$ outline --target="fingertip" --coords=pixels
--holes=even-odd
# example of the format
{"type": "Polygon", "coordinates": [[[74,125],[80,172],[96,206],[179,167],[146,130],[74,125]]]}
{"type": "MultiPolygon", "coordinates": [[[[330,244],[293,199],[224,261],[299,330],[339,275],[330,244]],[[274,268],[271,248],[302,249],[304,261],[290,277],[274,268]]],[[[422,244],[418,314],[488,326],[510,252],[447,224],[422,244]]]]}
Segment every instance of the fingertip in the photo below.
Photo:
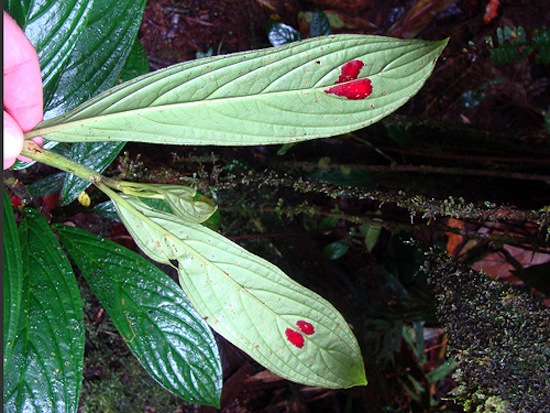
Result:
{"type": "Polygon", "coordinates": [[[3,169],[6,169],[10,167],[14,164],[17,157],[20,154],[23,147],[24,139],[23,133],[17,122],[5,111],[3,113],[3,135],[4,133],[3,142],[3,169]]]}

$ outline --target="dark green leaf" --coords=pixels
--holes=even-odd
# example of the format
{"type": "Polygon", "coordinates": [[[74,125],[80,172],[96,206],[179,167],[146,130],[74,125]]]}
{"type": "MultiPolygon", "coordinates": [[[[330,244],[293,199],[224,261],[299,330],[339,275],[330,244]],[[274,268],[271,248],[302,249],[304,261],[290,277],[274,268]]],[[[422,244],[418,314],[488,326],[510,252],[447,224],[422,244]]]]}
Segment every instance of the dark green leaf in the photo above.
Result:
{"type": "Polygon", "coordinates": [[[450,359],[445,361],[445,362],[434,369],[430,371],[425,374],[428,383],[435,383],[440,380],[450,375],[457,367],[457,363],[452,359],[450,359]]]}
{"type": "Polygon", "coordinates": [[[110,199],[106,201],[96,205],[93,209],[94,211],[103,216],[113,220],[116,221],[120,221],[120,219],[116,211],[116,209],[113,202],[110,199]]]}
{"type": "Polygon", "coordinates": [[[66,66],[86,27],[92,8],[93,0],[68,0],[64,1],[50,0],[29,2],[22,0],[8,2],[7,12],[14,16],[37,51],[42,71],[45,103],[54,97],[60,75],[66,70],[66,66]]]}
{"type": "Polygon", "coordinates": [[[346,254],[349,249],[349,244],[345,241],[337,241],[329,244],[324,247],[322,251],[325,258],[331,260],[335,260],[340,258],[346,254]]]}
{"type": "Polygon", "coordinates": [[[410,142],[411,136],[411,125],[409,122],[397,121],[390,122],[386,122],[385,126],[388,137],[397,143],[402,147],[404,147],[410,142]]]}
{"type": "Polygon", "coordinates": [[[343,167],[339,169],[333,169],[325,171],[320,171],[312,175],[313,178],[322,182],[337,185],[356,187],[367,187],[372,185],[373,181],[372,174],[368,171],[343,167]]]}
{"type": "Polygon", "coordinates": [[[60,191],[63,185],[64,177],[65,179],[66,173],[64,172],[60,172],[53,174],[34,182],[27,187],[28,192],[33,196],[39,197],[52,194],[60,191]]]}
{"type": "MultiPolygon", "coordinates": [[[[143,12],[145,0],[101,0],[93,3],[87,23],[66,64],[62,71],[53,94],[46,101],[46,118],[61,114],[73,108],[87,100],[91,97],[106,90],[114,85],[135,41],[143,12]]],[[[55,39],[49,42],[49,47],[59,47],[59,42],[55,39]]],[[[52,3],[65,4],[66,2],[51,0],[52,3]]],[[[40,32],[36,36],[40,38],[40,32]]]]}
{"type": "Polygon", "coordinates": [[[290,26],[283,23],[278,22],[269,25],[268,32],[268,38],[270,42],[273,46],[280,46],[297,41],[302,39],[301,34],[297,30],[290,26]]]}
{"type": "Polygon", "coordinates": [[[134,78],[140,75],[147,74],[150,70],[149,62],[144,48],[142,44],[138,38],[136,38],[127,59],[125,64],[120,73],[120,80],[123,82],[134,78]]]}
{"type": "MultiPolygon", "coordinates": [[[[333,229],[337,224],[339,220],[337,217],[333,216],[326,216],[322,221],[319,226],[319,230],[325,231],[329,231],[333,229]]],[[[339,211],[334,211],[337,212],[339,211]]]]}
{"type": "Polygon", "coordinates": [[[19,233],[22,250],[23,276],[21,311],[16,340],[13,347],[11,362],[4,371],[5,386],[4,391],[5,412],[26,412],[46,413],[51,412],[77,412],[82,377],[84,346],[84,330],[82,305],[76,281],[69,262],[45,220],[37,211],[30,209],[21,224],[19,233]]]}
{"type": "Polygon", "coordinates": [[[365,224],[361,226],[361,230],[364,236],[364,240],[366,248],[369,253],[373,250],[377,243],[382,230],[382,226],[378,223],[374,222],[370,224],[365,224]]]}
{"type": "Polygon", "coordinates": [[[215,406],[219,406],[222,381],[220,360],[215,339],[203,319],[198,315],[176,283],[156,267],[137,254],[113,242],[73,227],[57,226],[61,240],[81,270],[89,285],[100,300],[117,328],[134,354],[151,375],[163,386],[188,401],[215,406]]]}
{"type": "Polygon", "coordinates": [[[329,35],[332,33],[330,23],[325,13],[321,10],[317,8],[314,12],[312,16],[311,24],[310,29],[310,33],[311,37],[315,37],[329,35]]]}
{"type": "MultiPolygon", "coordinates": [[[[125,144],[124,142],[79,142],[73,144],[71,150],[70,158],[75,161],[92,169],[101,174],[105,170],[121,151],[125,144]]],[[[63,184],[61,204],[68,205],[77,198],[79,194],[91,185],[91,183],[68,173],[63,184]]]]}
{"type": "Polygon", "coordinates": [[[4,190],[3,217],[4,266],[3,269],[4,279],[3,292],[3,305],[4,313],[3,330],[4,350],[3,354],[4,360],[4,369],[9,369],[11,354],[16,337],[22,297],[22,280],[21,249],[16,225],[11,203],[8,195],[4,190]]]}

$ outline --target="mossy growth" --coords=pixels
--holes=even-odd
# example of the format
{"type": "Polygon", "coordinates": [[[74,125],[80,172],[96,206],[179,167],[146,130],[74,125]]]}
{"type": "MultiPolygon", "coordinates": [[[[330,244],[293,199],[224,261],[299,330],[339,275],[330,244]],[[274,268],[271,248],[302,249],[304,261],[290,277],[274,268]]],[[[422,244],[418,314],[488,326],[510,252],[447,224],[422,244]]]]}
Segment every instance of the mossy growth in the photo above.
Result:
{"type": "Polygon", "coordinates": [[[192,411],[191,404],[186,402],[169,392],[158,384],[141,365],[131,352],[89,288],[80,277],[80,289],[85,313],[86,333],[86,343],[84,375],[79,403],[79,413],[104,413],[137,412],[156,413],[192,411]]]}
{"type": "Polygon", "coordinates": [[[446,329],[452,354],[459,364],[454,377],[459,382],[454,394],[468,412],[542,412],[547,408],[550,395],[550,310],[527,294],[502,283],[491,280],[483,273],[474,271],[454,261],[444,253],[432,252],[428,254],[425,267],[436,295],[439,317],[446,329]]]}

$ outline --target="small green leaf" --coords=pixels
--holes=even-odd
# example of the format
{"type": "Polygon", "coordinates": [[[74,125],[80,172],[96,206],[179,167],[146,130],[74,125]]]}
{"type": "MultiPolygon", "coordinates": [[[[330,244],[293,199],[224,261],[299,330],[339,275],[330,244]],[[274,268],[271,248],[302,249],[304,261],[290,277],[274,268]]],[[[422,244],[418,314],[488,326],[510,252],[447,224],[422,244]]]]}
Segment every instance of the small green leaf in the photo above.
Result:
{"type": "Polygon", "coordinates": [[[343,241],[339,241],[333,242],[325,246],[322,251],[324,257],[330,260],[335,260],[340,258],[346,254],[349,249],[348,241],[347,243],[344,239],[343,241]]]}
{"type": "Polygon", "coordinates": [[[11,360],[4,372],[4,407],[6,412],[34,412],[38,413],[59,412],[77,412],[82,377],[84,349],[84,330],[82,304],[77,284],[69,262],[45,220],[37,211],[29,209],[25,218],[20,225],[19,232],[22,251],[23,275],[21,308],[17,335],[13,347],[11,360]]]}
{"type": "Polygon", "coordinates": [[[215,340],[210,329],[190,304],[176,283],[156,267],[137,254],[113,242],[73,227],[56,226],[62,242],[80,269],[94,293],[99,299],[129,347],[145,368],[162,386],[190,402],[219,406],[222,382],[221,363],[215,340]]]}
{"type": "Polygon", "coordinates": [[[312,178],[329,184],[353,187],[367,187],[372,186],[374,180],[371,172],[369,171],[354,169],[342,165],[342,167],[338,169],[332,169],[325,171],[321,170],[315,173],[311,174],[312,178]]]}
{"type": "Polygon", "coordinates": [[[295,282],[274,265],[252,254],[220,235],[200,225],[189,223],[171,214],[150,208],[138,199],[126,196],[122,198],[113,193],[112,198],[125,225],[143,251],[153,259],[165,263],[177,259],[180,283],[186,294],[200,314],[205,317],[212,328],[264,366],[284,378],[305,384],[330,388],[345,388],[367,384],[360,350],[356,339],[340,313],[326,300],[295,282]]]}
{"type": "Polygon", "coordinates": [[[17,334],[22,298],[22,262],[21,249],[14,215],[9,197],[4,189],[3,216],[3,241],[4,245],[3,288],[3,308],[4,312],[3,329],[3,345],[4,369],[8,371],[12,351],[17,334]]]}
{"type": "Polygon", "coordinates": [[[289,143],[342,134],[372,124],[400,107],[420,89],[430,74],[447,40],[433,42],[360,35],[334,35],[311,39],[278,47],[190,61],[148,74],[125,83],[56,118],[44,121],[34,130],[26,134],[27,138],[38,136],[61,141],[136,141],[165,144],[216,145],[247,145],[289,143]],[[347,73],[350,62],[362,64],[355,79],[347,73]],[[344,96],[342,92],[353,90],[356,86],[361,93],[344,96]],[[373,92],[367,96],[369,84],[373,92]]]}
{"type": "MultiPolygon", "coordinates": [[[[72,145],[70,156],[71,159],[100,173],[104,171],[118,155],[124,146],[125,142],[77,142],[72,145]]],[[[67,174],[64,181],[61,194],[61,204],[64,206],[69,204],[75,200],[79,194],[91,185],[91,183],[72,174],[67,174]]]]}
{"type": "Polygon", "coordinates": [[[291,43],[302,39],[301,34],[297,30],[290,26],[286,24],[279,22],[272,22],[268,27],[268,38],[272,46],[276,47],[291,43]]]}
{"type": "MultiPolygon", "coordinates": [[[[140,198],[163,199],[169,208],[168,211],[174,214],[184,220],[195,223],[201,223],[207,220],[216,212],[217,208],[212,204],[198,199],[196,190],[190,187],[181,185],[155,184],[150,184],[126,182],[121,185],[121,189],[123,193],[140,197],[140,198]]],[[[148,204],[157,209],[164,209],[159,208],[154,205],[148,204]]]]}
{"type": "Polygon", "coordinates": [[[377,243],[382,230],[382,226],[377,223],[372,223],[370,224],[364,224],[361,228],[364,238],[365,245],[369,254],[373,250],[377,243]]]}
{"type": "Polygon", "coordinates": [[[332,31],[329,20],[324,12],[318,8],[316,8],[312,15],[310,30],[311,37],[325,36],[332,34],[332,31]]]}

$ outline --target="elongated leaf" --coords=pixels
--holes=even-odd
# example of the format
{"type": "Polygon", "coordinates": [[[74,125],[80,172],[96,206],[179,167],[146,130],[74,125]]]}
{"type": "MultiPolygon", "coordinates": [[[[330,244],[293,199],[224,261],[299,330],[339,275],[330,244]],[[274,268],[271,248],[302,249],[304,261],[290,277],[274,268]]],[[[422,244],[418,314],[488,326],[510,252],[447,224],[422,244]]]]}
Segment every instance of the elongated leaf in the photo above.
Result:
{"type": "MultiPolygon", "coordinates": [[[[104,171],[118,155],[124,146],[125,142],[102,142],[96,143],[80,142],[72,145],[70,158],[100,173],[104,171]]],[[[79,194],[91,185],[88,181],[82,179],[72,174],[67,174],[63,183],[61,205],[68,205],[77,198],[79,194]]]]}
{"type": "Polygon", "coordinates": [[[357,342],[346,322],[337,310],[323,298],[295,282],[272,264],[252,254],[220,235],[199,225],[186,222],[170,214],[150,208],[136,198],[114,196],[113,200],[124,223],[140,247],[152,258],[168,264],[171,260],[178,260],[180,284],[199,313],[206,318],[211,327],[260,363],[280,376],[300,383],[331,388],[346,388],[367,383],[360,350],[357,342]]]}
{"type": "Polygon", "coordinates": [[[6,412],[35,412],[39,413],[58,412],[77,412],[81,384],[84,349],[84,331],[82,306],[77,285],[71,266],[43,217],[36,210],[27,210],[27,215],[20,227],[20,239],[22,248],[23,280],[22,290],[23,294],[17,335],[13,348],[11,362],[4,371],[4,407],[6,412]]]}
{"type": "Polygon", "coordinates": [[[145,368],[162,386],[188,401],[215,406],[219,406],[222,383],[221,363],[215,340],[210,329],[188,301],[177,284],[155,266],[137,254],[115,243],[76,228],[56,225],[62,242],[80,269],[94,293],[100,300],[129,347],[145,368]]]}
{"type": "Polygon", "coordinates": [[[3,307],[4,311],[3,330],[3,348],[4,370],[10,369],[9,365],[14,344],[16,338],[21,306],[22,294],[22,259],[19,238],[11,203],[8,195],[4,190],[3,213],[3,237],[4,251],[3,282],[3,307]]]}
{"type": "Polygon", "coordinates": [[[93,0],[68,0],[60,1],[56,0],[34,1],[30,2],[22,0],[9,0],[7,9],[8,13],[12,14],[24,31],[26,35],[37,50],[41,67],[46,106],[49,99],[54,96],[59,78],[88,23],[88,19],[92,8],[93,0]]]}
{"type": "MultiPolygon", "coordinates": [[[[46,118],[61,114],[75,107],[93,96],[106,90],[114,85],[134,43],[141,20],[146,0],[95,0],[91,9],[89,17],[84,30],[61,73],[54,92],[50,99],[46,100],[46,118]]],[[[65,3],[60,1],[51,0],[55,3],[65,3]]]]}
{"type": "Polygon", "coordinates": [[[398,108],[418,91],[432,71],[438,57],[447,41],[432,42],[359,35],[335,35],[311,39],[276,48],[202,59],[178,65],[143,76],[106,92],[64,115],[41,123],[28,137],[39,136],[62,141],[138,141],[169,144],[217,145],[250,145],[294,142],[339,134],[370,125],[398,108]]]}

